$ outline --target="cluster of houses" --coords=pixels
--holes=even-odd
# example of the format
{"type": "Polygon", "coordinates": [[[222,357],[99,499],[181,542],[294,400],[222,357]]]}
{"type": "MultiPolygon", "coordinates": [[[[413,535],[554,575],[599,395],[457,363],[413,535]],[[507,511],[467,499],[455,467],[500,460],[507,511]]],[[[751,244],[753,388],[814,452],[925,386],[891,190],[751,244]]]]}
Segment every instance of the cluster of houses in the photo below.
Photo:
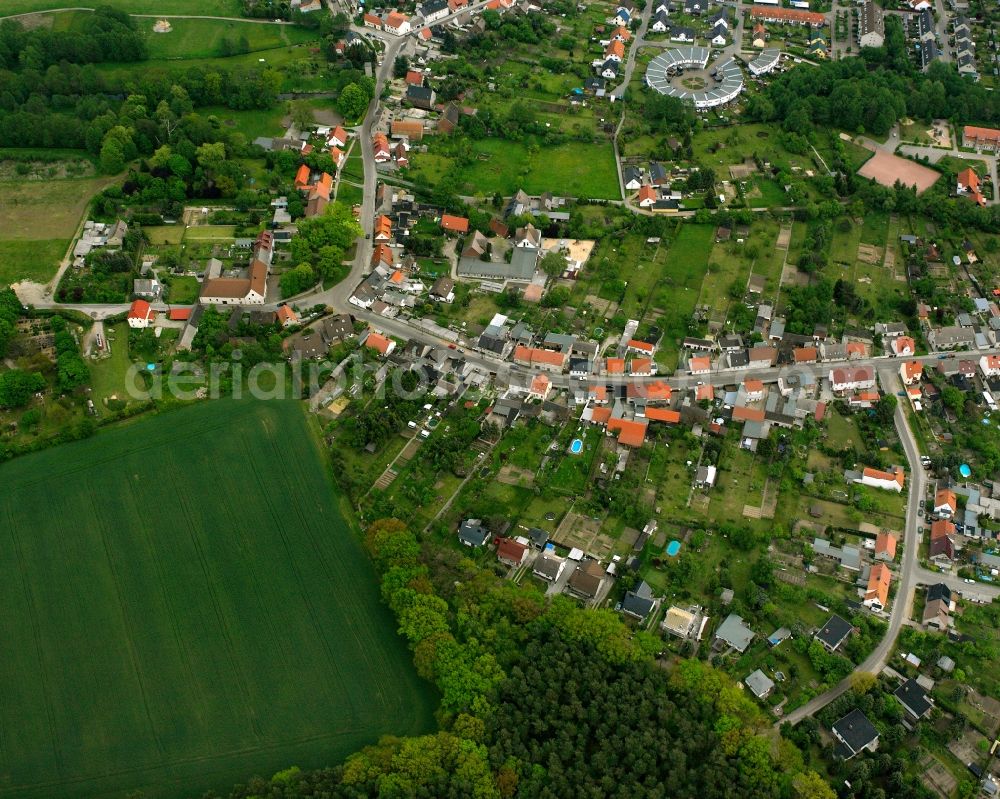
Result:
{"type": "Polygon", "coordinates": [[[633,201],[641,208],[653,211],[674,212],[679,210],[682,193],[676,188],[672,188],[669,172],[661,163],[651,162],[647,168],[637,165],[623,167],[623,181],[626,193],[635,193],[633,201]]]}
{"type": "Polygon", "coordinates": [[[363,16],[363,23],[365,27],[383,31],[396,36],[404,36],[410,34],[412,27],[410,17],[398,10],[391,10],[383,17],[367,11],[363,16]]]}
{"type": "Polygon", "coordinates": [[[729,11],[723,6],[709,13],[710,7],[708,0],[658,0],[654,6],[649,30],[654,33],[668,34],[671,41],[682,43],[693,43],[699,38],[707,40],[713,47],[724,47],[731,39],[729,11]],[[698,19],[704,23],[703,28],[700,32],[691,27],[671,24],[670,15],[671,11],[698,19]]]}
{"type": "Polygon", "coordinates": [[[952,50],[953,60],[959,73],[978,80],[979,76],[975,55],[975,43],[972,39],[972,30],[970,20],[963,15],[958,15],[953,20],[953,26],[952,33],[954,42],[952,50]]]}
{"type": "Polygon", "coordinates": [[[73,266],[80,268],[84,267],[86,256],[96,249],[107,249],[112,250],[121,249],[128,231],[128,224],[122,220],[118,220],[113,224],[96,222],[88,219],[84,224],[81,236],[74,247],[73,256],[73,266]]]}
{"type": "MultiPolygon", "coordinates": [[[[623,0],[617,6],[614,14],[607,22],[614,27],[609,37],[600,39],[600,44],[604,49],[602,57],[593,60],[592,65],[597,75],[607,80],[617,80],[626,56],[626,50],[631,40],[632,35],[629,30],[637,13],[637,9],[633,0],[623,0]]],[[[602,25],[601,31],[605,30],[602,25]]]]}

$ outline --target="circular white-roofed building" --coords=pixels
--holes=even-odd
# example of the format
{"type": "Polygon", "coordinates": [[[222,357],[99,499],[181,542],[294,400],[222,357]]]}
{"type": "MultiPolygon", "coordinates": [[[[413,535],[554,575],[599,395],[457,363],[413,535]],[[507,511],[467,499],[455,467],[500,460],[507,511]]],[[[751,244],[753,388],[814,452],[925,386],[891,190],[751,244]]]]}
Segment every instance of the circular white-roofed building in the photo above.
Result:
{"type": "Polygon", "coordinates": [[[696,46],[672,48],[655,57],[647,67],[645,79],[648,86],[659,93],[692,102],[697,109],[709,108],[726,104],[735,99],[743,90],[743,72],[732,56],[719,62],[712,71],[715,84],[696,90],[674,85],[678,70],[694,68],[704,70],[707,66],[710,54],[709,48],[696,46]]]}

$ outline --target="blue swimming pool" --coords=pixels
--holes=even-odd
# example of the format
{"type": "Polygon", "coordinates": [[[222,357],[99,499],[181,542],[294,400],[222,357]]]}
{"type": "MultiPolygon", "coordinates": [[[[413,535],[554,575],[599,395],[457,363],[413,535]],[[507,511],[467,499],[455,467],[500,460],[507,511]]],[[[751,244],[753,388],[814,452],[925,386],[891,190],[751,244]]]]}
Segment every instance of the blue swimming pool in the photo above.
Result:
{"type": "Polygon", "coordinates": [[[675,540],[671,540],[668,544],[666,550],[666,554],[671,557],[675,557],[679,552],[681,548],[681,542],[675,540]]]}
{"type": "Polygon", "coordinates": [[[573,454],[578,454],[582,451],[583,447],[583,441],[578,438],[572,440],[570,447],[570,452],[573,454]]]}
{"type": "Polygon", "coordinates": [[[959,468],[959,472],[962,478],[967,479],[971,476],[971,469],[968,464],[961,464],[959,468]]]}

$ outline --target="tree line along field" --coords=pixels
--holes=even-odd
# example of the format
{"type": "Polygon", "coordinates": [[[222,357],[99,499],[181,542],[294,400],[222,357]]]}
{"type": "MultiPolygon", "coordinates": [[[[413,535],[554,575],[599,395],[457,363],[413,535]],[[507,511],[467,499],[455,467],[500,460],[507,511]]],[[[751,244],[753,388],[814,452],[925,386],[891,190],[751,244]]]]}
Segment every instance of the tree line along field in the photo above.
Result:
{"type": "Polygon", "coordinates": [[[218,401],[175,411],[0,466],[0,635],[5,643],[0,658],[0,798],[119,797],[138,789],[150,797],[192,796],[295,764],[306,768],[330,765],[384,734],[414,735],[430,729],[434,693],[416,677],[388,610],[381,604],[374,569],[339,512],[328,474],[302,408],[295,402],[218,401]]]}

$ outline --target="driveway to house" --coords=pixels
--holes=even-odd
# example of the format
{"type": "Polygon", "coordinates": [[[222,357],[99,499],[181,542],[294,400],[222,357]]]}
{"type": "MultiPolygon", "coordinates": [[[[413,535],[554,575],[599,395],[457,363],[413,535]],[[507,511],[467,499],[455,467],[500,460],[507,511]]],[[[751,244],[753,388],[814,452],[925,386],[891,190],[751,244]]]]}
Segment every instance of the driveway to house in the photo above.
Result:
{"type": "MultiPolygon", "coordinates": [[[[779,723],[789,722],[793,725],[814,714],[849,690],[852,676],[859,673],[878,674],[887,663],[900,631],[911,615],[918,573],[919,523],[918,509],[922,506],[927,478],[919,459],[919,450],[902,403],[898,403],[895,414],[895,424],[909,464],[909,487],[904,538],[903,558],[900,570],[895,573],[896,591],[886,633],[870,655],[850,675],[828,691],[786,715],[779,723]]],[[[885,369],[878,374],[884,390],[898,382],[898,372],[885,369]]]]}

